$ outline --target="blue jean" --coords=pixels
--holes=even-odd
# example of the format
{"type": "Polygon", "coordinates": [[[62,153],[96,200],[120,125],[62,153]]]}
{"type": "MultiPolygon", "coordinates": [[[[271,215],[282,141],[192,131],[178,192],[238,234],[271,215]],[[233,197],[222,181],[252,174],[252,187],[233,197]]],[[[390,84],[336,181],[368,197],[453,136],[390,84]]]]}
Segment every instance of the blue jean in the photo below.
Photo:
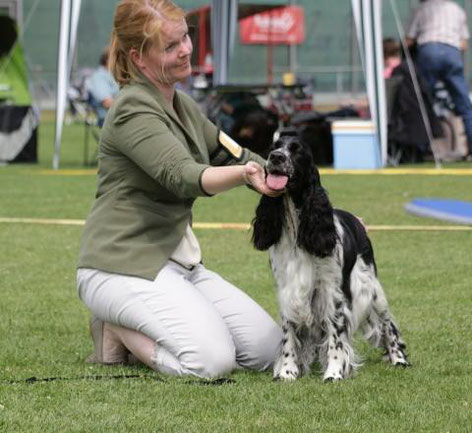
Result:
{"type": "Polygon", "coordinates": [[[469,148],[469,153],[472,153],[472,104],[469,97],[468,85],[464,75],[464,68],[462,55],[460,50],[450,45],[436,42],[434,43],[427,43],[419,46],[417,62],[420,72],[426,81],[432,93],[437,81],[442,81],[449,92],[454,103],[456,112],[463,120],[469,148]]]}

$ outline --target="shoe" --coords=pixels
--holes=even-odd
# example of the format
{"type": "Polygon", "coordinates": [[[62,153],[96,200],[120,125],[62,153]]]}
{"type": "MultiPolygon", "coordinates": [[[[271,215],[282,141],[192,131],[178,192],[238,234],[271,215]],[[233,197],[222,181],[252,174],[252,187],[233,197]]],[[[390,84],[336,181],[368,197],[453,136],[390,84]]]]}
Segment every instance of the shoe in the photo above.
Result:
{"type": "Polygon", "coordinates": [[[94,352],[86,360],[87,363],[105,364],[105,365],[116,364],[126,364],[128,361],[128,350],[118,338],[111,330],[109,324],[93,316],[90,322],[90,331],[94,344],[94,352]]]}

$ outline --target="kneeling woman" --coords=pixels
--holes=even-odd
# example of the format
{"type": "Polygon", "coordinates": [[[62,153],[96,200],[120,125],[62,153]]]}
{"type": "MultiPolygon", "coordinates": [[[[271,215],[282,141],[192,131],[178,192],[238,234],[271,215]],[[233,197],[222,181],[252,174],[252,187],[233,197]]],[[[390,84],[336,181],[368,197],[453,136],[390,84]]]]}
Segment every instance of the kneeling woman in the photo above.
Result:
{"type": "Polygon", "coordinates": [[[123,0],[116,8],[110,53],[110,68],[121,89],[107,116],[102,132],[99,154],[98,191],[83,233],[77,276],[79,296],[93,314],[91,326],[95,349],[90,361],[102,363],[125,363],[129,353],[159,372],[175,375],[192,375],[209,378],[229,373],[238,366],[258,370],[268,369],[274,362],[282,337],[279,327],[266,312],[243,292],[203,266],[199,244],[191,228],[191,208],[198,196],[210,196],[247,183],[261,194],[278,195],[267,187],[261,159],[219,132],[188,96],[175,90],[175,84],[191,74],[190,61],[192,46],[183,10],[167,0],[123,0]]]}

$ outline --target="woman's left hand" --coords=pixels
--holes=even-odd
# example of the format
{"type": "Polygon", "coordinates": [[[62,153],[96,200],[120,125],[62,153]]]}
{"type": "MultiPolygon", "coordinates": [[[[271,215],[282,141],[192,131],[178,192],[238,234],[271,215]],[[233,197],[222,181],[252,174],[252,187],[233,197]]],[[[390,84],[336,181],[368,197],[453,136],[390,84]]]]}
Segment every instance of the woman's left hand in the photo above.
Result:
{"type": "Polygon", "coordinates": [[[266,195],[270,197],[276,197],[282,195],[286,190],[277,191],[269,188],[266,183],[266,178],[264,168],[254,161],[250,161],[244,165],[245,173],[245,178],[250,185],[257,191],[262,194],[266,195]]]}

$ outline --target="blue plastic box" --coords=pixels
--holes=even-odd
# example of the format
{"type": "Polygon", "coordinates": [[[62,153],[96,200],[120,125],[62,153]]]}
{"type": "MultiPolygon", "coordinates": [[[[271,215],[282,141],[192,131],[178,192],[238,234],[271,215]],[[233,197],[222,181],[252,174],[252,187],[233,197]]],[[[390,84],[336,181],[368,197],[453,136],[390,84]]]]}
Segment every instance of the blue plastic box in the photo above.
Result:
{"type": "Polygon", "coordinates": [[[369,120],[340,120],[331,122],[331,127],[333,138],[334,169],[376,169],[381,167],[380,152],[375,126],[373,122],[369,120]]]}

